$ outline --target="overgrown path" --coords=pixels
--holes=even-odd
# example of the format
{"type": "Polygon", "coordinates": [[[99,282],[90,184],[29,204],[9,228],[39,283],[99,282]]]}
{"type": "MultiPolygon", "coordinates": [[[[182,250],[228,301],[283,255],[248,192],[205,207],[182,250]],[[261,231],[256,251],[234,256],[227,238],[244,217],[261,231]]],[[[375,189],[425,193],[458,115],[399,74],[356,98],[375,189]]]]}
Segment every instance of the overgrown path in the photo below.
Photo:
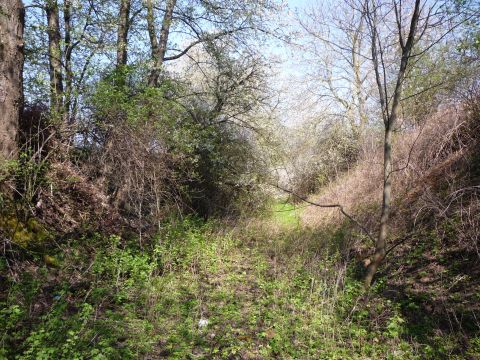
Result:
{"type": "Polygon", "coordinates": [[[300,246],[290,253],[287,247],[308,235],[306,230],[299,227],[296,211],[281,211],[277,208],[272,218],[223,232],[191,232],[182,245],[182,264],[174,264],[174,260],[179,254],[172,255],[171,268],[167,269],[156,285],[162,291],[157,300],[157,319],[162,319],[158,325],[158,345],[149,358],[174,358],[305,359],[378,358],[388,354],[396,358],[406,358],[407,353],[399,348],[396,354],[391,354],[391,341],[399,341],[394,332],[385,343],[378,342],[375,347],[366,346],[367,330],[352,323],[350,312],[360,290],[358,286],[348,285],[346,290],[340,293],[340,279],[344,277],[343,269],[325,261],[317,262],[315,268],[310,266],[315,254],[300,246]]]}
{"type": "MultiPolygon", "coordinates": [[[[419,359],[456,358],[449,355],[459,353],[457,345],[445,336],[438,339],[435,332],[439,327],[420,307],[422,300],[406,297],[391,298],[380,280],[367,294],[363,289],[361,280],[356,277],[355,268],[342,252],[349,233],[342,228],[314,230],[302,226],[299,220],[299,210],[289,205],[275,205],[270,213],[258,218],[240,221],[233,225],[214,221],[204,222],[187,218],[164,226],[157,237],[151,239],[148,250],[117,236],[91,235],[60,244],[52,256],[58,261],[50,266],[39,266],[40,260],[32,261],[25,273],[3,298],[0,319],[3,327],[0,358],[37,359],[358,359],[419,359]],[[413,321],[408,314],[415,314],[413,321]]],[[[474,355],[478,352],[474,344],[468,351],[474,355]]],[[[454,341],[459,334],[446,332],[454,341]]]]}

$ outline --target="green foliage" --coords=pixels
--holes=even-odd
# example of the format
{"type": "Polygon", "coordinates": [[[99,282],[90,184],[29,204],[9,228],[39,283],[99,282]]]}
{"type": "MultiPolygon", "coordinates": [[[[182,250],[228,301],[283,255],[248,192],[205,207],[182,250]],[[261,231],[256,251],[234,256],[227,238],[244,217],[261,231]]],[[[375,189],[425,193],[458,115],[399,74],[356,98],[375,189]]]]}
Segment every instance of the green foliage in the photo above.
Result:
{"type": "Polygon", "coordinates": [[[478,22],[478,14],[480,7],[476,1],[472,0],[454,0],[449,12],[461,14],[464,21],[462,25],[462,34],[458,46],[458,50],[468,57],[474,58],[479,56],[480,50],[480,26],[478,22]]]}
{"type": "Polygon", "coordinates": [[[17,160],[4,160],[0,162],[0,184],[5,181],[9,179],[13,176],[17,170],[19,165],[17,160]]]}
{"type": "Polygon", "coordinates": [[[134,127],[141,126],[148,122],[153,123],[160,131],[167,130],[174,130],[173,126],[178,118],[182,114],[180,105],[175,101],[173,101],[173,96],[181,90],[180,84],[167,79],[158,87],[149,87],[140,82],[136,79],[139,70],[131,67],[126,67],[119,71],[115,71],[98,84],[91,99],[99,121],[107,125],[113,121],[118,120],[134,127]]]}
{"type": "MultiPolygon", "coordinates": [[[[154,184],[141,191],[143,198],[148,198],[162,192],[167,192],[179,202],[183,203],[203,216],[233,212],[238,212],[242,203],[247,198],[250,208],[260,202],[252,186],[255,180],[267,171],[259,166],[255,158],[258,154],[255,142],[245,129],[217,119],[221,115],[208,104],[198,103],[194,100],[189,100],[195,91],[185,83],[165,77],[157,87],[145,86],[141,79],[141,68],[124,67],[119,71],[115,71],[98,84],[91,98],[98,129],[110,143],[106,150],[112,154],[103,154],[103,158],[113,158],[118,155],[114,147],[119,145],[114,143],[130,142],[131,151],[122,155],[122,158],[111,162],[139,163],[139,159],[147,162],[148,166],[135,169],[135,173],[146,171],[145,178],[159,178],[147,172],[164,174],[164,183],[157,189],[154,184]],[[132,153],[137,153],[131,160],[125,158],[132,153]]],[[[119,174],[107,174],[118,183],[125,172],[132,171],[132,166],[119,174]]],[[[122,187],[122,183],[112,186],[112,193],[115,187],[122,187]]]]}
{"type": "MultiPolygon", "coordinates": [[[[422,311],[423,298],[412,296],[404,299],[388,298],[388,283],[380,277],[369,291],[365,291],[360,280],[354,279],[354,268],[341,262],[351,234],[347,228],[326,229],[309,233],[292,223],[290,215],[286,218],[270,212],[271,219],[254,226],[230,231],[221,223],[206,223],[191,217],[163,224],[156,238],[148,247],[140,248],[136,241],[128,241],[117,236],[90,236],[66,242],[55,255],[59,260],[59,268],[39,266],[32,272],[25,272],[19,282],[10,281],[7,295],[0,305],[1,337],[1,355],[8,358],[31,359],[35,358],[82,359],[124,359],[154,356],[176,359],[197,358],[247,358],[356,359],[375,358],[398,359],[430,359],[450,357],[459,352],[455,334],[441,337],[435,334],[436,325],[422,311]]],[[[475,336],[466,351],[473,356],[479,352],[475,336]]]]}
{"type": "Polygon", "coordinates": [[[8,357],[15,355],[21,359],[55,358],[60,359],[85,359],[136,358],[140,354],[150,350],[155,341],[153,324],[145,311],[152,290],[151,275],[157,265],[153,255],[146,254],[133,247],[129,247],[117,236],[107,237],[95,236],[66,244],[58,256],[62,259],[58,269],[45,267],[39,268],[36,274],[29,277],[27,272],[19,284],[10,286],[8,299],[1,306],[2,354],[8,357]],[[31,318],[31,307],[40,300],[48,307],[31,318]],[[75,276],[81,270],[83,274],[79,284],[72,284],[60,274],[75,276]],[[89,251],[91,245],[98,249],[92,262],[89,251]],[[59,274],[53,287],[46,282],[59,274]]]}
{"type": "Polygon", "coordinates": [[[21,152],[18,159],[4,162],[0,166],[0,185],[4,182],[11,182],[10,186],[16,190],[16,199],[11,199],[12,192],[10,192],[10,196],[5,193],[0,192],[0,233],[4,238],[14,242],[22,247],[37,246],[42,244],[47,240],[51,239],[51,235],[43,225],[36,219],[32,215],[32,206],[41,187],[48,184],[47,172],[48,168],[48,164],[45,160],[39,162],[35,160],[30,151],[21,152]]]}

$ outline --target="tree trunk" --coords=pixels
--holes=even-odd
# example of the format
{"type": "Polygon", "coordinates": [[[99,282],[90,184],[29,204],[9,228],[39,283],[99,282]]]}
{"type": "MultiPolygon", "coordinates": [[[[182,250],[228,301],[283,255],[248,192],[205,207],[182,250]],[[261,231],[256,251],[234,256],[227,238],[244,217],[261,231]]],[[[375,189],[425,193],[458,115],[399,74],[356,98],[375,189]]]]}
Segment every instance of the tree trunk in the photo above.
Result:
{"type": "Polygon", "coordinates": [[[357,50],[352,51],[352,60],[354,75],[354,91],[358,105],[358,117],[359,115],[358,132],[362,141],[364,136],[368,118],[365,110],[365,100],[363,92],[363,82],[361,74],[361,62],[358,53],[360,52],[361,40],[357,38],[358,44],[357,50]]]}
{"type": "Polygon", "coordinates": [[[355,29],[352,36],[351,58],[352,64],[354,82],[354,90],[353,88],[354,98],[355,101],[358,105],[358,118],[359,116],[358,129],[357,134],[363,142],[363,139],[367,121],[367,116],[365,112],[365,101],[363,93],[363,86],[364,80],[362,79],[361,66],[361,62],[362,38],[363,26],[364,28],[363,18],[361,18],[359,24],[355,29]]]}
{"type": "Polygon", "coordinates": [[[129,21],[130,7],[131,5],[130,0],[121,0],[120,4],[119,17],[119,22],[117,30],[117,63],[116,61],[117,68],[127,64],[127,49],[128,41],[129,21]]]}
{"type": "Polygon", "coordinates": [[[18,136],[18,126],[23,104],[23,68],[24,56],[23,52],[24,46],[23,40],[24,22],[24,7],[21,0],[2,0],[0,7],[0,160],[6,160],[13,159],[17,156],[18,152],[17,140],[18,136]]]}
{"type": "Polygon", "coordinates": [[[391,196],[392,189],[391,185],[392,147],[392,127],[387,126],[385,130],[384,145],[384,162],[383,177],[384,181],[383,192],[383,199],[381,212],[380,227],[379,234],[375,246],[375,252],[372,260],[367,269],[367,273],[365,279],[365,287],[370,287],[373,278],[379,266],[384,259],[386,254],[386,241],[388,233],[388,221],[390,216],[391,196]]]}
{"type": "MultiPolygon", "coordinates": [[[[372,261],[368,267],[364,283],[366,288],[370,287],[374,276],[379,266],[386,256],[386,241],[388,234],[388,223],[390,215],[390,211],[392,191],[391,177],[393,173],[392,162],[392,133],[397,120],[402,92],[402,88],[407,68],[415,41],[416,32],[421,10],[421,0],[415,0],[415,4],[410,23],[407,40],[404,40],[400,24],[398,34],[401,51],[401,57],[395,85],[393,92],[391,109],[389,110],[386,81],[383,85],[380,78],[380,65],[378,61],[378,52],[377,45],[378,35],[375,9],[373,13],[374,19],[370,23],[372,34],[372,57],[380,99],[381,106],[385,129],[384,146],[384,177],[383,198],[379,234],[375,246],[375,252],[372,261]]],[[[395,14],[398,11],[395,3],[395,14]]],[[[386,66],[382,64],[384,73],[386,66]]],[[[380,49],[380,53],[384,50],[380,49]]]]}
{"type": "Polygon", "coordinates": [[[48,47],[49,54],[50,84],[50,108],[54,119],[58,120],[62,120],[63,112],[63,87],[62,64],[61,38],[59,20],[59,12],[58,5],[56,0],[48,0],[45,8],[47,17],[48,37],[49,46],[48,47]]]}
{"type": "Polygon", "coordinates": [[[64,0],[64,25],[65,37],[64,41],[65,45],[64,49],[65,57],[65,93],[64,116],[64,121],[69,124],[73,123],[73,119],[71,116],[71,105],[73,93],[73,85],[72,56],[73,46],[71,36],[71,31],[72,25],[71,21],[72,11],[72,4],[71,0],[64,0]]]}
{"type": "Polygon", "coordinates": [[[154,61],[156,56],[158,52],[158,41],[157,37],[155,24],[154,19],[155,19],[153,5],[152,0],[146,0],[147,12],[147,18],[146,16],[147,24],[147,28],[149,36],[151,49],[151,56],[154,61]]]}
{"type": "Polygon", "coordinates": [[[159,39],[157,42],[157,40],[154,22],[153,5],[151,0],[147,0],[147,24],[151,43],[152,51],[153,67],[149,79],[149,85],[154,86],[158,85],[158,83],[166,52],[171,23],[173,18],[173,11],[176,4],[176,0],[167,0],[166,7],[159,39]]]}

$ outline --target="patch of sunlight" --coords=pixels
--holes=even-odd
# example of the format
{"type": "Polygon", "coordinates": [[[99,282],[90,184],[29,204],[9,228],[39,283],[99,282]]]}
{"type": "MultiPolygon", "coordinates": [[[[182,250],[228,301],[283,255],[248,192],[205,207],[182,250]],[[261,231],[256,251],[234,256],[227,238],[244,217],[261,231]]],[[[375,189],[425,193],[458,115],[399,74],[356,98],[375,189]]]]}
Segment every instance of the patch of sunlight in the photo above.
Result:
{"type": "Polygon", "coordinates": [[[282,201],[280,201],[273,204],[271,208],[272,214],[272,220],[279,225],[283,226],[294,227],[299,226],[300,222],[300,214],[304,207],[297,205],[282,201]]]}

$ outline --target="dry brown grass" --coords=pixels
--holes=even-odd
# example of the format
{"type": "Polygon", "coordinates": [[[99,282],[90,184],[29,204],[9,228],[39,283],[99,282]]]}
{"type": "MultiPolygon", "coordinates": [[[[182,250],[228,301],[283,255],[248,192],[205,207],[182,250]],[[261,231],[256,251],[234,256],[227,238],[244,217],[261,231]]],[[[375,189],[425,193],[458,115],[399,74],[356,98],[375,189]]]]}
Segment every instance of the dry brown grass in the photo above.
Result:
{"type": "MultiPolygon", "coordinates": [[[[453,107],[439,111],[428,119],[425,125],[397,133],[393,149],[396,170],[393,181],[394,198],[390,223],[390,234],[387,247],[389,252],[381,270],[390,297],[422,299],[418,311],[412,313],[410,321],[417,322],[416,316],[435,318],[441,331],[447,333],[456,329],[466,332],[479,328],[478,317],[479,306],[478,295],[480,272],[480,157],[478,152],[480,128],[480,103],[477,98],[460,108],[453,107]]],[[[382,189],[382,150],[380,146],[364,147],[364,155],[353,169],[328,186],[319,194],[312,196],[310,200],[320,203],[339,203],[375,236],[378,230],[382,189]]],[[[301,220],[308,227],[314,229],[341,227],[347,220],[335,209],[312,207],[305,209],[301,220]]],[[[362,236],[357,236],[359,229],[348,241],[350,249],[359,261],[371,255],[373,245],[362,236]]]]}
{"type": "MultiPolygon", "coordinates": [[[[394,202],[393,211],[394,225],[404,225],[396,215],[400,213],[416,217],[426,213],[429,208],[437,206],[431,195],[447,187],[454,191],[459,191],[460,179],[467,159],[472,150],[473,142],[465,130],[469,120],[462,109],[452,107],[439,111],[428,119],[424,125],[397,132],[394,144],[394,163],[393,186],[394,202]]],[[[349,212],[357,215],[372,231],[376,230],[380,210],[382,189],[382,149],[379,141],[373,141],[363,147],[363,154],[357,165],[338,179],[324,188],[322,192],[311,197],[311,200],[321,204],[339,203],[349,212]]],[[[303,213],[302,220],[305,225],[314,228],[330,224],[340,223],[344,219],[337,209],[329,209],[310,207],[303,213]]]]}

